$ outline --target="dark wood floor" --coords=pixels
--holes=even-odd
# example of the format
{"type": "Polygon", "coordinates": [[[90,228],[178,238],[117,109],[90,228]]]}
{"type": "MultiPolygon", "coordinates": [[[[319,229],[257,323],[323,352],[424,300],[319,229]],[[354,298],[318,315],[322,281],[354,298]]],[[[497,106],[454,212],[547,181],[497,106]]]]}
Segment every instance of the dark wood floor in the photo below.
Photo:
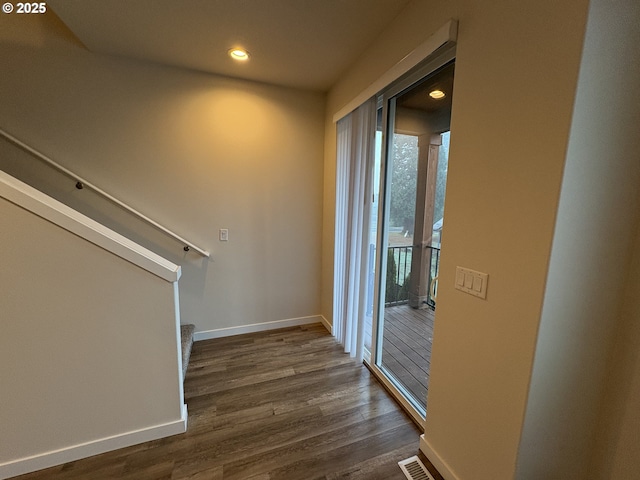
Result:
{"type": "Polygon", "coordinates": [[[347,356],[320,324],[198,342],[194,346],[185,384],[185,396],[189,410],[189,425],[187,433],[115,451],[18,477],[22,480],[132,479],[141,480],[205,479],[209,480],[330,479],[405,480],[396,462],[418,453],[420,431],[362,365],[358,365],[347,356]]]}

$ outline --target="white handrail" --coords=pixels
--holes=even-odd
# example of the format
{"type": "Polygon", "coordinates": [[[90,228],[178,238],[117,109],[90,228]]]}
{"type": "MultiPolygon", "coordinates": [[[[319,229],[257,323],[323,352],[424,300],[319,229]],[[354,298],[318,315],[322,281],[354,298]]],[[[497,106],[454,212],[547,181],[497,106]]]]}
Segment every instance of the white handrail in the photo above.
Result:
{"type": "Polygon", "coordinates": [[[0,170],[0,197],[80,237],[169,282],[177,282],[181,275],[181,267],[175,264],[103,225],[4,172],[0,170]]]}
{"type": "Polygon", "coordinates": [[[185,245],[185,250],[187,251],[192,249],[205,257],[209,257],[210,253],[188,241],[179,235],[158,223],[104,191],[90,182],[54,161],[45,155],[21,141],[0,127],[0,134],[8,140],[71,178],[94,191],[120,207],[176,240],[185,245]]]}

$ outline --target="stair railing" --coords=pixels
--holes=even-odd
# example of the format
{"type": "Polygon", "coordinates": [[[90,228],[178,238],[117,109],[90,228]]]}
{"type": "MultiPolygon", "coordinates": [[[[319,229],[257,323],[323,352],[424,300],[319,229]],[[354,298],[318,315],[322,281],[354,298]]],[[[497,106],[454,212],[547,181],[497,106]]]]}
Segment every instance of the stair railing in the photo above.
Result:
{"type": "Polygon", "coordinates": [[[209,257],[210,253],[185,239],[171,230],[163,226],[140,212],[114,197],[100,188],[51,159],[39,151],[31,147],[7,132],[0,127],[0,135],[17,146],[30,153],[37,158],[76,181],[76,187],[80,189],[87,188],[95,192],[140,219],[156,228],[156,229],[173,238],[184,245],[183,249],[186,252],[193,250],[201,255],[205,257],[209,257]]]}

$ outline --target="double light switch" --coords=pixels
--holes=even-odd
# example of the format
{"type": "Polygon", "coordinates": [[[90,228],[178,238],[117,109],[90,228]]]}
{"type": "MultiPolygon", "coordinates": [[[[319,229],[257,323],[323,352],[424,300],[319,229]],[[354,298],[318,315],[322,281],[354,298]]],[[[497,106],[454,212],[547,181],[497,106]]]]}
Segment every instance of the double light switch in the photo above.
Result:
{"type": "Polygon", "coordinates": [[[461,267],[456,267],[455,288],[464,292],[481,298],[486,299],[486,294],[488,278],[488,274],[461,267]]]}

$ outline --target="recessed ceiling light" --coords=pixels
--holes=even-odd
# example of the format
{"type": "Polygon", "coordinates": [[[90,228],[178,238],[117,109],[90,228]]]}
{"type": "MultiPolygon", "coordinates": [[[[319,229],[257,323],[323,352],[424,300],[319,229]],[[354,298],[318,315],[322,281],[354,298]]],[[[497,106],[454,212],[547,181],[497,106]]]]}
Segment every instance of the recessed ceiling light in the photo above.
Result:
{"type": "Polygon", "coordinates": [[[235,60],[244,61],[248,60],[249,56],[249,54],[246,50],[238,48],[233,48],[229,50],[228,51],[229,56],[235,60]]]}
{"type": "Polygon", "coordinates": [[[440,90],[434,90],[429,93],[429,96],[435,99],[440,99],[445,97],[446,96],[444,92],[440,90]]]}

